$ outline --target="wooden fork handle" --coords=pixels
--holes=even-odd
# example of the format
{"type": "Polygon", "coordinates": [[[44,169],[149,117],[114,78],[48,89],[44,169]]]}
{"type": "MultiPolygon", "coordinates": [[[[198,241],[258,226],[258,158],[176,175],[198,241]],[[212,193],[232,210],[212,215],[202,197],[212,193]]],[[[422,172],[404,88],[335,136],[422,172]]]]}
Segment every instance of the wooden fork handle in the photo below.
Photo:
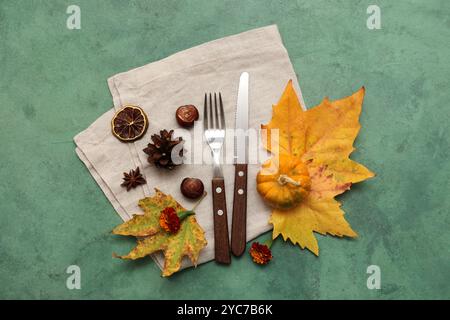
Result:
{"type": "Polygon", "coordinates": [[[230,264],[231,262],[229,241],[227,215],[226,202],[225,191],[224,178],[213,178],[212,181],[213,205],[214,225],[215,253],[215,258],[216,262],[224,264],[230,264]]]}
{"type": "Polygon", "coordinates": [[[244,253],[246,244],[246,231],[247,209],[247,174],[248,164],[235,164],[235,171],[234,193],[233,206],[232,221],[231,242],[231,248],[233,255],[240,256],[244,253]]]}

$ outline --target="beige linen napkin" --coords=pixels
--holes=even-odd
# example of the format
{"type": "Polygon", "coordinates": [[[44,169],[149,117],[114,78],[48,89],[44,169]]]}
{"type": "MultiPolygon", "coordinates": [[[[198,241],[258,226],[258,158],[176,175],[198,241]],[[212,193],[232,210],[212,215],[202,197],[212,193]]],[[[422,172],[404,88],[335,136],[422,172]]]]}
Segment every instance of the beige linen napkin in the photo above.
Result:
{"type": "MultiPolygon", "coordinates": [[[[277,102],[289,79],[293,80],[303,106],[304,104],[294,71],[276,26],[272,25],[206,43],[175,54],[166,58],[109,78],[108,83],[113,99],[114,108],[104,114],[85,130],[74,137],[76,152],[88,169],[122,219],[126,220],[141,212],[137,205],[139,199],[152,194],[154,187],[173,196],[185,207],[189,209],[194,204],[182,196],[179,189],[180,182],[185,176],[202,178],[208,195],[196,210],[197,220],[205,231],[208,245],[200,254],[199,264],[214,259],[214,239],[211,189],[212,169],[210,165],[194,164],[199,153],[203,154],[206,163],[210,163],[210,150],[202,140],[201,123],[197,123],[195,127],[188,132],[192,134],[196,132],[199,136],[185,144],[186,156],[191,164],[184,164],[171,171],[156,168],[147,162],[146,154],[142,151],[150,140],[150,136],[162,129],[178,129],[174,114],[179,105],[195,104],[202,114],[203,108],[203,100],[205,92],[221,92],[223,96],[227,128],[234,128],[238,83],[241,72],[246,71],[250,74],[249,102],[250,106],[250,128],[259,129],[262,123],[267,123],[271,117],[272,105],[277,102]],[[149,117],[149,129],[143,138],[133,143],[122,143],[111,134],[110,122],[116,110],[125,104],[133,104],[142,107],[149,117]],[[128,192],[120,186],[124,172],[137,167],[139,166],[148,183],[128,192]]],[[[270,210],[262,201],[256,190],[255,178],[260,165],[249,165],[247,237],[248,242],[272,227],[268,223],[270,210]]],[[[234,165],[228,164],[223,166],[224,172],[229,224],[231,231],[234,173],[234,165]]],[[[165,264],[161,253],[152,256],[160,268],[165,264]]],[[[234,156],[227,146],[226,159],[234,156]]],[[[190,260],[184,259],[183,267],[191,266],[190,260]]]]}

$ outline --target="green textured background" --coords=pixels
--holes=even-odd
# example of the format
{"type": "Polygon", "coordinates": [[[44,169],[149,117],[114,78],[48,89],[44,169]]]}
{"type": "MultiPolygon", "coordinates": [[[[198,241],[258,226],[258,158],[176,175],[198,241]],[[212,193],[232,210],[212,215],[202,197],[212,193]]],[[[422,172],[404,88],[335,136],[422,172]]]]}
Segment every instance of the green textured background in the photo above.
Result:
{"type": "Polygon", "coordinates": [[[382,299],[450,298],[449,217],[450,199],[449,118],[450,5],[448,1],[280,1],[12,1],[0,0],[0,244],[0,297],[25,299],[124,298],[231,298],[302,299],[355,298],[382,299]],[[362,85],[366,85],[367,93],[361,118],[362,128],[353,157],[377,173],[376,178],[353,187],[351,191],[340,197],[348,220],[361,237],[354,241],[318,236],[321,252],[320,258],[280,240],[273,244],[274,259],[265,269],[254,265],[247,254],[226,267],[210,263],[180,273],[169,279],[161,278],[159,270],[150,258],[129,263],[111,258],[112,251],[124,252],[131,247],[133,241],[109,235],[109,231],[121,221],[74,151],[73,137],[111,107],[112,101],[106,83],[107,77],[207,41],[274,23],[278,25],[296,71],[308,106],[316,105],[325,95],[333,99],[347,96],[362,85]],[[67,290],[65,269],[72,264],[80,265],[82,274],[82,290],[67,290]],[[366,29],[367,6],[374,3],[381,7],[382,30],[366,29]],[[372,264],[380,265],[382,275],[382,290],[368,290],[366,268],[372,264]],[[81,6],[81,30],[68,30],[66,9],[71,3],[81,6]]]}

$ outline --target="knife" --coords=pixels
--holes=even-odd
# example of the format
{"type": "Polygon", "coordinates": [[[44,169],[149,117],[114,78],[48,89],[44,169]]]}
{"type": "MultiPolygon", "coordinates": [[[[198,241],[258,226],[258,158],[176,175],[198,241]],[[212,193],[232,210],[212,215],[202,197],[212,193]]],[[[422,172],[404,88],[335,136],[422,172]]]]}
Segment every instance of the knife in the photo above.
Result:
{"type": "Polygon", "coordinates": [[[248,145],[248,136],[247,134],[249,118],[249,73],[243,72],[240,77],[237,102],[236,110],[235,139],[235,171],[234,194],[232,220],[231,249],[234,256],[241,256],[245,250],[246,242],[247,191],[248,145]]]}

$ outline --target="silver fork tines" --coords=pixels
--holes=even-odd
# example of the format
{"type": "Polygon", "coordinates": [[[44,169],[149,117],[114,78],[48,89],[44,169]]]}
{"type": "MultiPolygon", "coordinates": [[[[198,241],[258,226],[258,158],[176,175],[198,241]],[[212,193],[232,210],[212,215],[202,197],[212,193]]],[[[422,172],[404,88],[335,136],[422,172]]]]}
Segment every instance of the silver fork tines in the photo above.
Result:
{"type": "Polygon", "coordinates": [[[213,160],[213,171],[214,177],[223,177],[220,161],[221,157],[221,151],[225,136],[225,121],[223,105],[221,93],[218,94],[219,103],[217,103],[217,96],[214,92],[214,101],[211,93],[209,93],[209,100],[208,98],[208,94],[205,93],[204,106],[204,132],[206,141],[211,149],[213,160]],[[213,101],[215,103],[213,108],[213,101]]]}

